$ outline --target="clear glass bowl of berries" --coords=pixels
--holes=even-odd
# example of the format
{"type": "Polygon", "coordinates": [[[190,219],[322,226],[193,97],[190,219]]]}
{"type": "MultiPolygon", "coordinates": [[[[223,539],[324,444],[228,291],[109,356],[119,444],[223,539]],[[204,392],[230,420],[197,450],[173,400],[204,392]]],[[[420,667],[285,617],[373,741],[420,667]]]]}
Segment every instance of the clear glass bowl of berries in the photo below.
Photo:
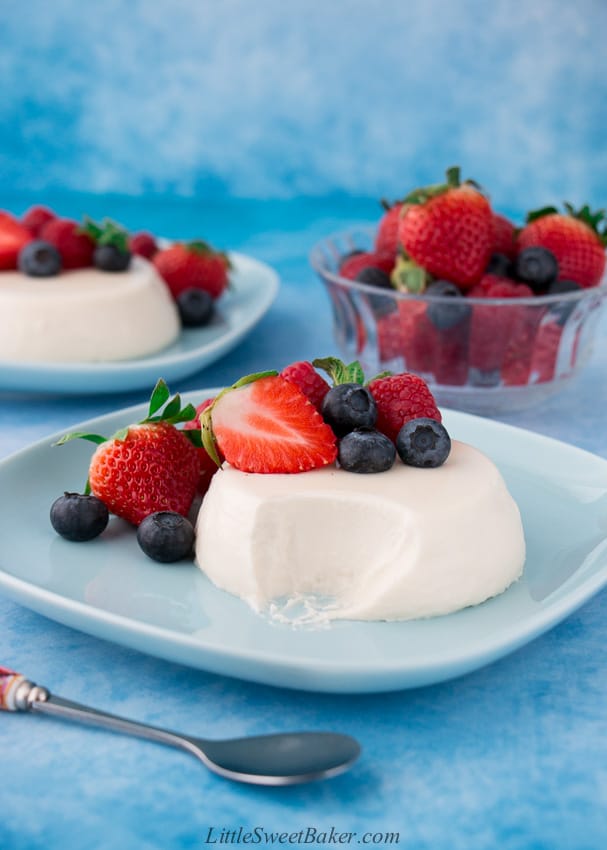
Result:
{"type": "Polygon", "coordinates": [[[528,222],[520,229],[494,210],[475,184],[462,184],[448,172],[447,183],[434,186],[388,208],[375,228],[358,228],[332,235],[313,247],[310,262],[326,287],[332,311],[335,341],[344,359],[360,361],[366,373],[410,371],[423,376],[440,404],[486,415],[530,407],[566,387],[582,369],[591,352],[602,305],[607,295],[605,271],[605,235],[601,213],[593,215],[586,206],[582,210],[546,208],[528,216],[528,222]]]}

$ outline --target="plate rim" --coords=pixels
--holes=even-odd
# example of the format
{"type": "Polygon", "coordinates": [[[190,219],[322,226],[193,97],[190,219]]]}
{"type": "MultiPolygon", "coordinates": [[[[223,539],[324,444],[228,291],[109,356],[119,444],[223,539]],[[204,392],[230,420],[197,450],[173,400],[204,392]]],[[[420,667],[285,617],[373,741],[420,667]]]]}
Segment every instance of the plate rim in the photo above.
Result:
{"type": "MultiPolygon", "coordinates": [[[[410,688],[451,679],[480,668],[507,655],[530,642],[561,622],[607,585],[607,560],[598,569],[581,579],[563,594],[524,617],[522,621],[509,622],[494,635],[489,635],[475,651],[456,649],[437,658],[416,663],[415,659],[373,661],[373,669],[356,659],[336,659],[302,654],[288,658],[279,653],[242,646],[238,649],[207,644],[204,639],[130,617],[47,589],[7,572],[0,565],[0,588],[11,598],[42,615],[87,634],[191,667],[263,684],[306,690],[340,693],[383,692],[410,688]],[[166,643],[167,651],[159,652],[141,647],[145,638],[166,643]],[[314,683],[284,681],[287,670],[296,681],[302,673],[314,679],[314,683]],[[177,653],[177,648],[197,654],[197,664],[177,653]],[[264,668],[246,675],[246,668],[252,661],[264,668]],[[239,669],[237,673],[222,668],[226,663],[239,669]],[[94,624],[92,628],[82,627],[81,620],[94,624]],[[107,628],[118,633],[112,636],[103,633],[107,628]]],[[[598,466],[607,483],[607,459],[572,444],[521,427],[442,407],[445,416],[484,425],[497,433],[512,433],[518,438],[551,445],[554,450],[564,450],[598,466]]],[[[64,433],[64,428],[13,452],[0,461],[0,476],[5,466],[18,462],[33,451],[46,448],[64,433]]],[[[146,411],[145,404],[133,404],[71,426],[77,429],[95,427],[114,417],[146,411]]],[[[221,388],[211,387],[183,393],[184,400],[214,396],[221,388]]],[[[340,620],[339,629],[352,622],[358,627],[364,627],[365,622],[340,620]]]]}

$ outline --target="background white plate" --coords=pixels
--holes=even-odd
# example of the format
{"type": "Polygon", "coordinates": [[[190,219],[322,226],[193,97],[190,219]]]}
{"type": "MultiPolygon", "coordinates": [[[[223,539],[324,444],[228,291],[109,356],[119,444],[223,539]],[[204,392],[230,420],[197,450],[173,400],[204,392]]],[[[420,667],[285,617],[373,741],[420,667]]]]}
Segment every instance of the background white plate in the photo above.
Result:
{"type": "MultiPolygon", "coordinates": [[[[445,422],[452,436],[473,444],[495,459],[521,509],[529,553],[523,579],[497,598],[448,616],[409,622],[341,622],[316,630],[271,624],[251,611],[243,602],[215,588],[192,564],[162,565],[150,561],[138,550],[133,529],[115,518],[100,539],[83,544],[68,543],[55,535],[47,519],[51,502],[65,489],[82,489],[92,447],[82,441],[51,448],[56,435],[16,454],[0,463],[0,491],[3,495],[0,517],[0,590],[46,616],[86,632],[161,657],[206,670],[273,685],[329,692],[368,692],[406,688],[437,682],[466,673],[507,654],[559,622],[607,583],[607,461],[563,443],[505,425],[458,412],[445,411],[445,422]]],[[[85,428],[106,434],[144,414],[142,406],[91,421],[85,428]]],[[[218,391],[211,389],[185,396],[196,403],[218,391]]]]}
{"type": "Polygon", "coordinates": [[[72,394],[113,393],[151,387],[161,374],[168,382],[191,375],[219,358],[237,345],[269,309],[278,291],[279,279],[275,271],[264,263],[242,254],[229,253],[233,267],[230,276],[231,286],[217,302],[216,315],[208,327],[183,329],[176,343],[153,355],[124,361],[93,363],[16,363],[0,361],[0,390],[72,394]]]}

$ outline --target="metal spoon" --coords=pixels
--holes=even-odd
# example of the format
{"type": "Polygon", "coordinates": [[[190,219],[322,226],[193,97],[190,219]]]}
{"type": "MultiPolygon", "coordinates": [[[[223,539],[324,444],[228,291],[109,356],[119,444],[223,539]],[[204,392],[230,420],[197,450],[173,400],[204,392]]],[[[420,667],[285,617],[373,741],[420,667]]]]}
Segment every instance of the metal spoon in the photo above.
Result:
{"type": "Polygon", "coordinates": [[[264,785],[286,785],[306,782],[335,776],[347,770],[360,755],[360,746],[355,739],[347,735],[329,732],[302,732],[273,734],[223,740],[210,740],[188,736],[109,714],[51,694],[47,689],[36,685],[18,674],[0,667],[0,708],[12,711],[31,711],[98,726],[147,739],[183,749],[200,759],[207,768],[223,777],[236,781],[264,785]]]}

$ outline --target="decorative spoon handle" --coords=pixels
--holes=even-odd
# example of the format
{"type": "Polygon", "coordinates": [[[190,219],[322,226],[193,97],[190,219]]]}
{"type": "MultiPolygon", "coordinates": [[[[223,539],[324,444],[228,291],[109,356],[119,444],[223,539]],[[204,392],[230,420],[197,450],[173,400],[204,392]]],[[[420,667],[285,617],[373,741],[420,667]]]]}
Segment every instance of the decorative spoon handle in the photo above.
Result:
{"type": "Polygon", "coordinates": [[[4,667],[0,667],[0,709],[10,711],[29,711],[35,701],[46,701],[50,696],[49,691],[45,688],[40,687],[28,680],[22,675],[4,667]]]}

